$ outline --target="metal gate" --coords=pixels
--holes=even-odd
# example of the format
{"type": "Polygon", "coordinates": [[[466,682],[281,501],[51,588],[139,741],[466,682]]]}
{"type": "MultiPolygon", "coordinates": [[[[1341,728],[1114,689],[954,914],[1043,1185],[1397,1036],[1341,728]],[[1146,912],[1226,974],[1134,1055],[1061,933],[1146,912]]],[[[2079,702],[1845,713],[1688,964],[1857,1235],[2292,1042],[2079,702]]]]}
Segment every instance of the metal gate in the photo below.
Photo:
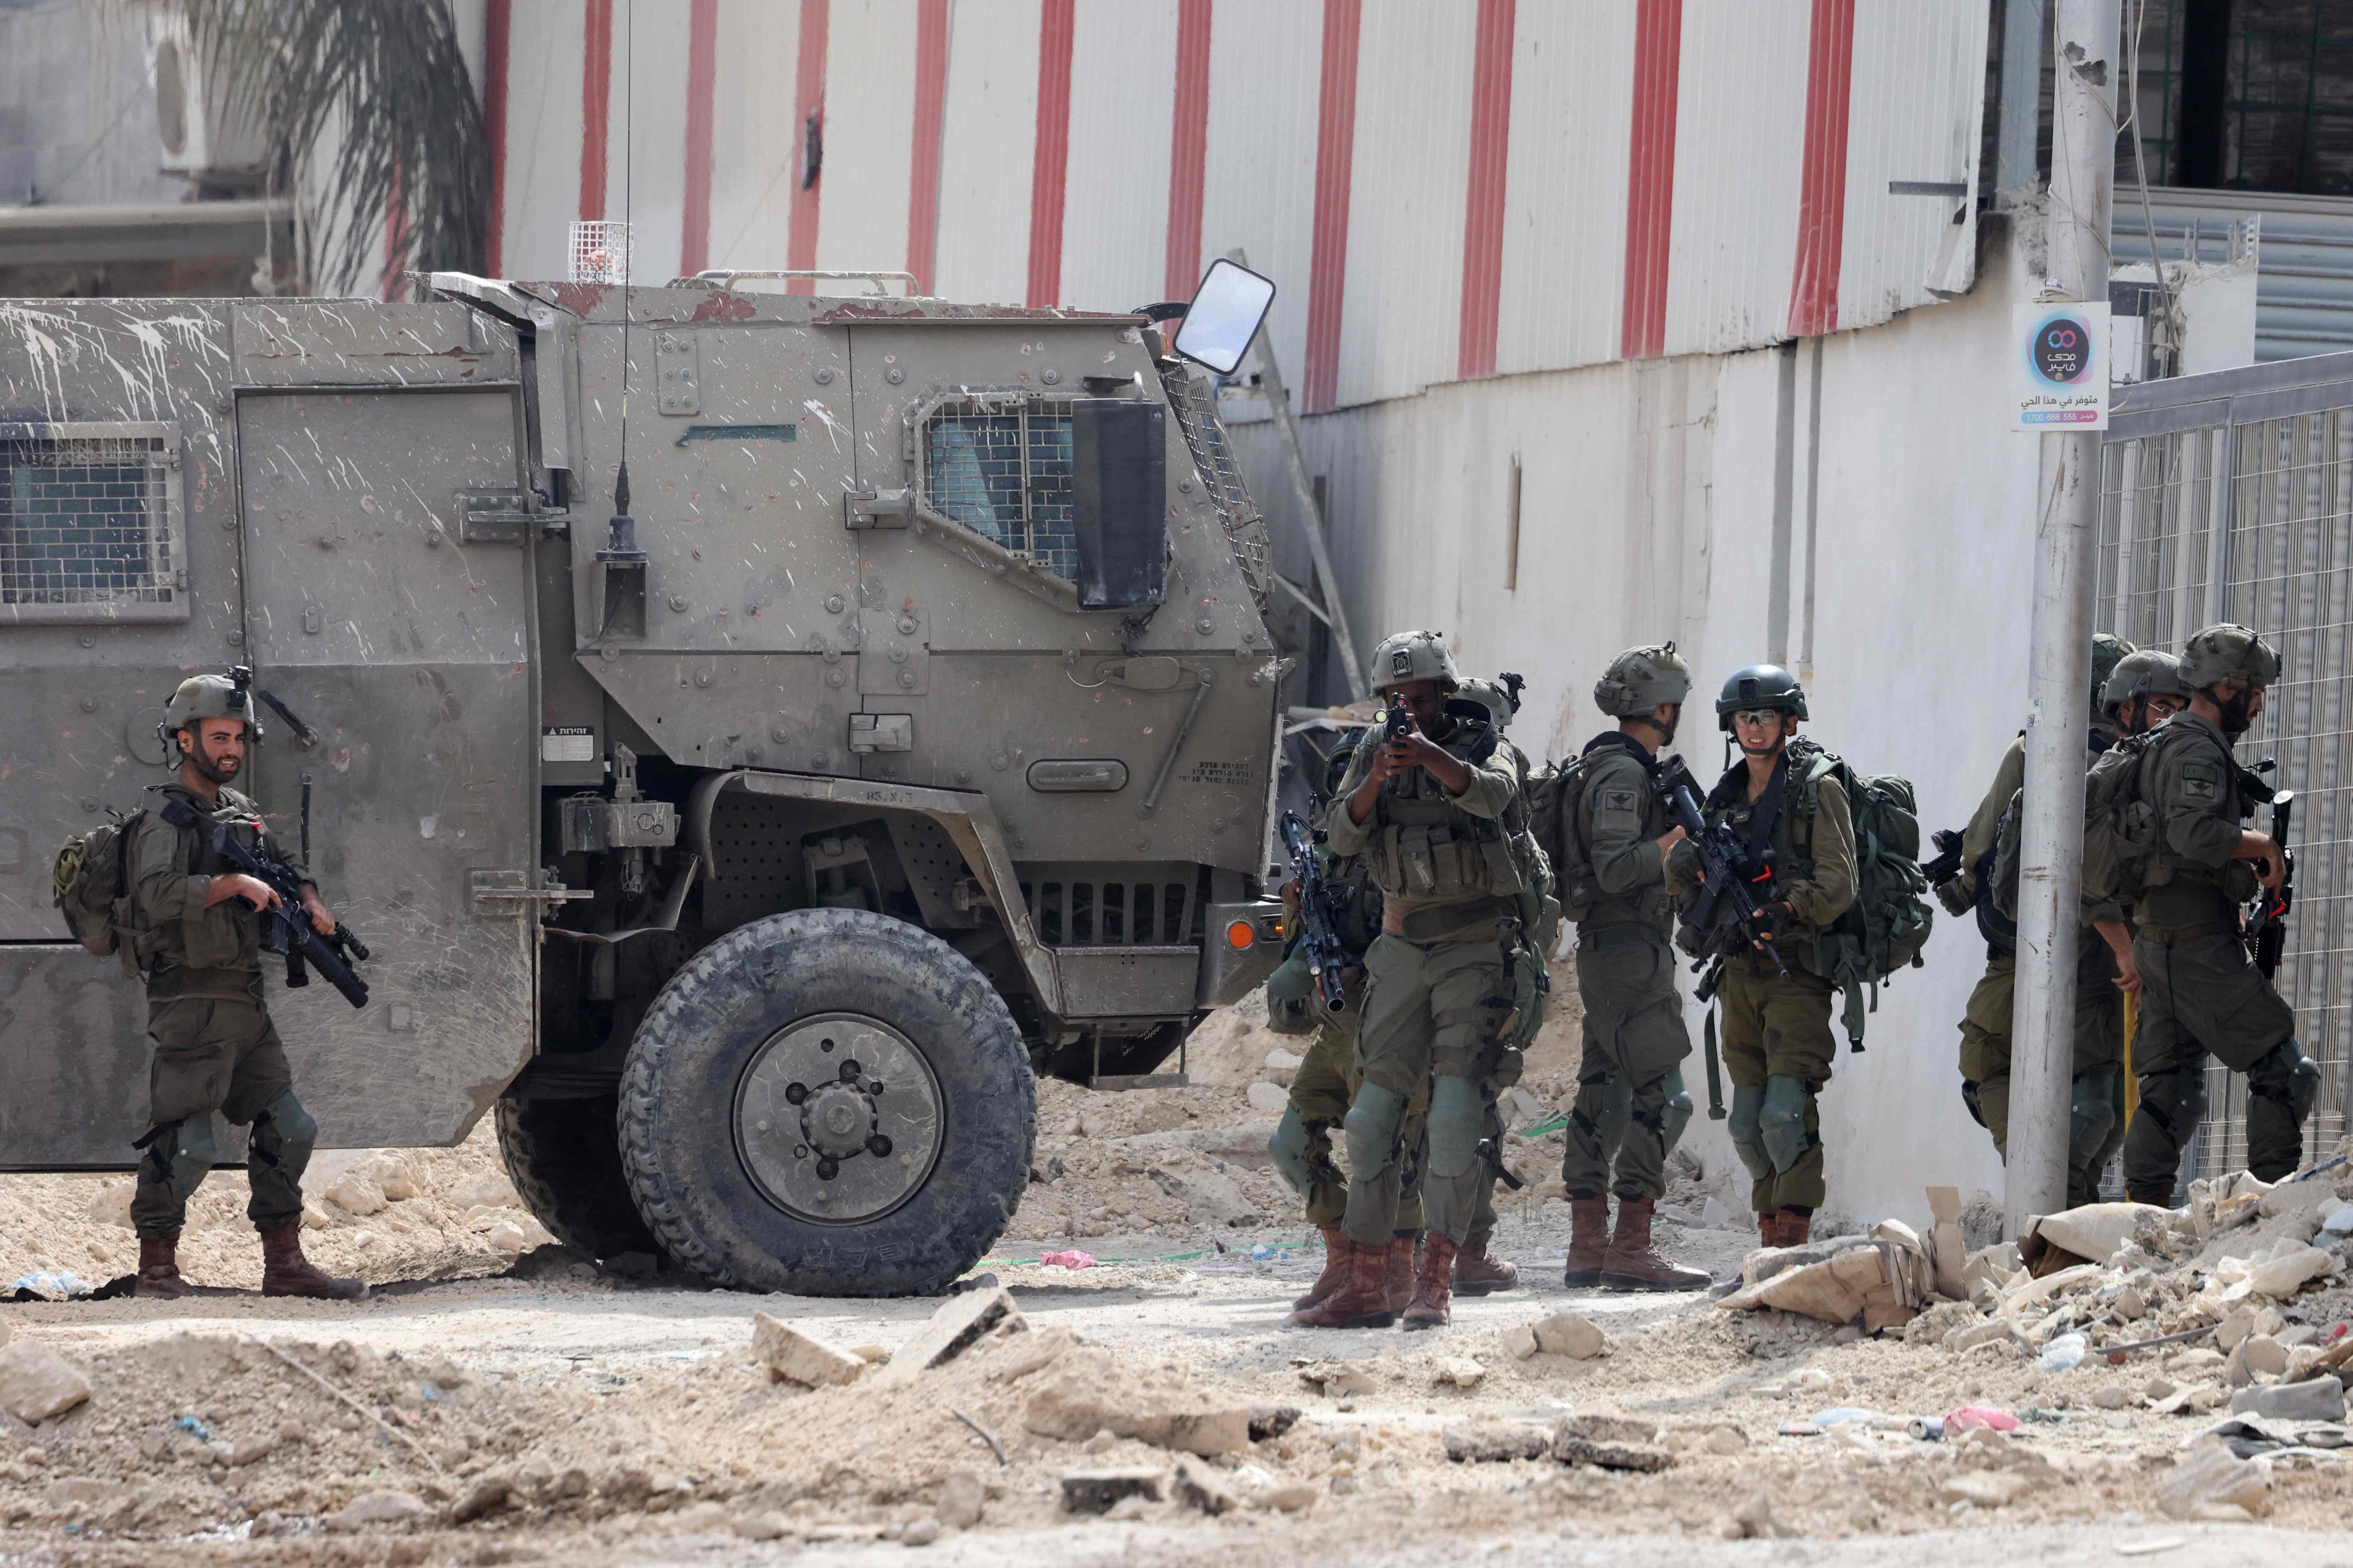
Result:
{"type": "MultiPolygon", "coordinates": [[[[2345,1133],[2353,1100],[2353,965],[2347,947],[2353,919],[2353,741],[2347,732],[2353,717],[2353,354],[2339,353],[2142,384],[2120,393],[2105,439],[2094,624],[2142,645],[2178,652],[2189,634],[2218,620],[2250,625],[2280,652],[2284,674],[2239,752],[2243,762],[2277,758],[2276,784],[2298,794],[2290,847],[2297,854],[2297,895],[2277,986],[2297,1013],[2299,1041],[2323,1069],[2322,1089],[2306,1129],[2307,1156],[2327,1150],[2345,1133]]],[[[2212,1174],[2245,1164],[2243,1079],[2210,1064],[2209,1115],[2185,1175],[2212,1174]]]]}

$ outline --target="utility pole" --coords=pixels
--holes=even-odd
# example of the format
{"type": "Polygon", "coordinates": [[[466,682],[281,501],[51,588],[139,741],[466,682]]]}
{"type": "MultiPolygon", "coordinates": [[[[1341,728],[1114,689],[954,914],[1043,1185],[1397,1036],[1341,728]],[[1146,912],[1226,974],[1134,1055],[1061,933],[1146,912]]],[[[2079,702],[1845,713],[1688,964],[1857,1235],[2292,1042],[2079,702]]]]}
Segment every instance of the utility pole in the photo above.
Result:
{"type": "MultiPolygon", "coordinates": [[[[2087,431],[2042,437],[2031,637],[2006,1191],[2007,1230],[2015,1238],[2030,1218],[2063,1208],[2071,1103],[2075,970],[2079,939],[2085,736],[2090,716],[2089,648],[2101,475],[2101,435],[2087,431]]],[[[2110,271],[2109,244],[2120,64],[2121,0],[2049,0],[2055,15],[2052,171],[2047,205],[2048,276],[2061,300],[2105,300],[2110,271]]]]}

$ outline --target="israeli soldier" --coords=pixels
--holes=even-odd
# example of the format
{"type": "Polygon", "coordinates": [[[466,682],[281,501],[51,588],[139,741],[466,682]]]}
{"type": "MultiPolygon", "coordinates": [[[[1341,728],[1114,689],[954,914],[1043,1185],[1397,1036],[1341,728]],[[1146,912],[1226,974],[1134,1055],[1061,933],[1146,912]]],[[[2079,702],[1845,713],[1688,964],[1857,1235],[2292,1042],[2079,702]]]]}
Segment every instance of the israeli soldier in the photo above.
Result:
{"type": "MultiPolygon", "coordinates": [[[[1743,756],[1710,792],[1702,809],[1710,825],[1727,824],[1753,847],[1767,852],[1772,871],[1755,948],[1725,954],[1717,995],[1723,1020],[1723,1059],[1735,1089],[1728,1132],[1752,1179],[1751,1204],[1766,1247],[1803,1244],[1826,1192],[1817,1096],[1831,1076],[1836,1051],[1830,1023],[1836,986],[1814,967],[1816,943],[1855,900],[1857,864],[1851,805],[1824,752],[1795,736],[1809,712],[1801,685],[1785,668],[1758,664],[1737,671],[1725,685],[1715,704],[1720,728],[1733,735],[1743,756]],[[1777,971],[1767,944],[1788,972],[1777,971]]],[[[1677,894],[1696,887],[1705,875],[1696,849],[1687,839],[1670,847],[1666,867],[1668,888],[1677,894]]]]}
{"type": "Polygon", "coordinates": [[[1665,1192],[1665,1158],[1693,1112],[1679,1068],[1692,1048],[1674,982],[1673,904],[1666,888],[1665,859],[1685,833],[1672,820],[1652,774],[1656,755],[1673,741],[1691,683],[1688,666],[1670,644],[1628,649],[1614,659],[1594,689],[1597,706],[1619,723],[1590,740],[1581,752],[1574,787],[1563,789],[1557,846],[1548,846],[1567,910],[1577,924],[1577,971],[1584,1016],[1577,1095],[1570,1114],[1562,1172],[1574,1224],[1563,1280],[1570,1288],[1662,1290],[1704,1289],[1708,1275],[1674,1265],[1657,1251],[1651,1237],[1654,1205],[1665,1192]],[[1624,1090],[1623,1119],[1612,1116],[1613,1090],[1624,1090]],[[1616,1231],[1610,1229],[1609,1197],[1619,1200],[1616,1231]]]}
{"type": "MultiPolygon", "coordinates": [[[[280,896],[263,881],[230,869],[212,843],[212,829],[222,824],[259,854],[276,853],[260,836],[259,807],[229,784],[240,775],[255,728],[243,686],[227,678],[202,674],[182,682],[167,706],[165,721],[181,756],[175,781],[150,790],[123,851],[133,910],[134,954],[145,977],[152,1040],[151,1109],[131,1211],[141,1248],[137,1294],[175,1300],[192,1289],[175,1265],[186,1204],[216,1162],[215,1113],[249,1129],[249,1217],[261,1236],[265,1295],[355,1300],[365,1292],[360,1281],[331,1278],[309,1263],[301,1250],[301,1180],[319,1131],[294,1092],[290,1065],[262,999],[260,914],[280,905],[280,896]]],[[[335,920],[307,879],[301,889],[306,914],[322,936],[336,930],[335,920]]]]}
{"type": "Polygon", "coordinates": [[[2263,710],[2265,691],[2280,676],[2279,657],[2249,628],[2226,623],[2200,630],[2186,644],[2178,673],[2192,693],[2187,708],[2160,727],[2141,763],[2140,796],[2154,812],[2157,832],[2121,984],[2139,996],[2133,1059],[2141,1100],[2124,1148],[2127,1194],[2137,1203],[2169,1204],[2182,1152],[2204,1112],[2207,1054],[2246,1076],[2248,1164],[2258,1179],[2275,1181],[2295,1170],[2302,1156],[2302,1126],[2319,1089],[2319,1068],[2299,1049],[2294,1012],[2250,960],[2240,931],[2240,907],[2261,887],[2276,891],[2286,875],[2281,849],[2267,834],[2241,828],[2261,785],[2236,763],[2232,748],[2263,710]]]}
{"type": "Polygon", "coordinates": [[[1369,734],[1356,752],[1324,822],[1334,854],[1363,857],[1383,898],[1382,930],[1366,952],[1367,983],[1357,1056],[1361,1079],[1345,1122],[1349,1184],[1342,1232],[1352,1259],[1348,1280],[1320,1304],[1293,1320],[1304,1326],[1387,1326],[1396,1316],[1386,1304],[1385,1258],[1398,1243],[1396,1220],[1410,1105],[1426,1084],[1430,1093],[1423,1195],[1427,1229],[1404,1323],[1410,1330],[1450,1321],[1452,1266],[1473,1222],[1479,1185],[1493,1179],[1480,1148],[1488,1122],[1482,1084],[1493,1070],[1489,1050],[1511,1010],[1504,945],[1515,939],[1525,883],[1502,819],[1518,797],[1519,763],[1480,705],[1453,697],[1461,684],[1451,656],[1435,632],[1394,635],[1376,649],[1374,668],[1385,700],[1404,709],[1409,722],[1395,740],[1369,734]]]}
{"type": "MultiPolygon", "coordinates": [[[[2095,938],[2094,922],[2122,913],[2104,908],[2085,910],[2086,927],[2078,944],[2068,1186],[2070,1206],[2097,1201],[2097,1179],[2123,1136],[2123,994],[2114,983],[2118,973],[2107,944],[2095,938]]],[[[1965,1008],[1959,1056],[1964,1101],[2006,1161],[2016,959],[2014,927],[1996,910],[1978,923],[1989,945],[1986,968],[1965,1008]]],[[[2024,783],[2025,743],[2022,732],[2005,752],[1994,781],[1965,830],[1960,881],[1967,895],[1987,909],[1992,895],[1994,853],[2001,822],[2024,783]]],[[[2109,704],[2109,689],[2118,671],[2132,667],[2126,685],[2147,680],[2165,654],[2141,654],[2126,640],[2103,632],[2094,637],[2091,658],[2092,714],[2087,733],[2086,768],[2122,734],[2119,715],[2126,703],[2109,704]]],[[[2129,704],[2137,717],[2164,702],[2145,693],[2129,704]]]]}

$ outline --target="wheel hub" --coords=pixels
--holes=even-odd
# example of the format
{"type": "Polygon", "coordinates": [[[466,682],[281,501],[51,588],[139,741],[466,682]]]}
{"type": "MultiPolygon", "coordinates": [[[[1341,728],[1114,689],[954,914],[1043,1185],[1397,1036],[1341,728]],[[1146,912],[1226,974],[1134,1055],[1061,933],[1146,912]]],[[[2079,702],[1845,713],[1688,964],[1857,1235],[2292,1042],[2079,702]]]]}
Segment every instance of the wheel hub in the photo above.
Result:
{"type": "Polygon", "coordinates": [[[830,1224],[858,1224],[887,1213],[922,1187],[939,1150],[942,1110],[937,1082],[922,1053],[891,1026],[862,1016],[833,1014],[797,1021],[770,1038],[754,1055],[738,1087],[734,1136],[746,1169],[770,1202],[800,1217],[830,1224]]]}

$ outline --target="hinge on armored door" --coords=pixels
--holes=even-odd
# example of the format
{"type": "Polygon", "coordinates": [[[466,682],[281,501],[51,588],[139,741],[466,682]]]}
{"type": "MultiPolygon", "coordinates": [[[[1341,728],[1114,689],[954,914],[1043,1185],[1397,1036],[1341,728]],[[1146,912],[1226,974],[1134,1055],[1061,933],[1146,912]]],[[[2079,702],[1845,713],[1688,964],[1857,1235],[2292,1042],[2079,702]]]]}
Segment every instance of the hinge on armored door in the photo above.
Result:
{"type": "Polygon", "coordinates": [[[569,889],[551,876],[543,887],[531,887],[532,873],[518,869],[474,870],[470,873],[470,891],[473,912],[479,916],[497,917],[513,914],[530,903],[554,903],[594,898],[591,890],[569,889]]]}
{"type": "Polygon", "coordinates": [[[912,491],[904,488],[846,493],[844,497],[845,527],[851,530],[900,529],[907,527],[913,505],[912,491]]]}
{"type": "Polygon", "coordinates": [[[525,497],[518,488],[459,491],[456,497],[459,516],[458,541],[462,544],[522,544],[538,519],[526,509],[525,497]]]}

